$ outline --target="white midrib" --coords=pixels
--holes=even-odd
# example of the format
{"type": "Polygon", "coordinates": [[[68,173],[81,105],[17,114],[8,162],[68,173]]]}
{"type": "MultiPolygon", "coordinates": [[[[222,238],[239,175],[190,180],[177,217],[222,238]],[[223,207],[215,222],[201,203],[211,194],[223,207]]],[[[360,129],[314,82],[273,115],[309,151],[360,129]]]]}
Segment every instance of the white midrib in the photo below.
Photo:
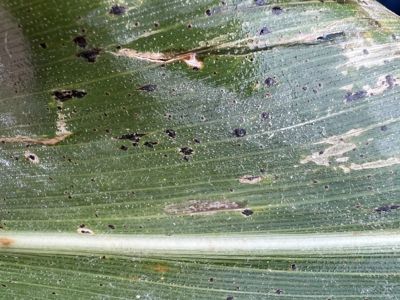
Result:
{"type": "Polygon", "coordinates": [[[57,233],[5,233],[0,236],[0,251],[59,252],[92,253],[129,254],[224,254],[253,254],[296,253],[340,253],[349,252],[354,253],[375,252],[400,252],[400,232],[392,232],[383,231],[379,232],[312,234],[270,234],[248,235],[188,235],[184,236],[128,235],[88,235],[57,233]]]}

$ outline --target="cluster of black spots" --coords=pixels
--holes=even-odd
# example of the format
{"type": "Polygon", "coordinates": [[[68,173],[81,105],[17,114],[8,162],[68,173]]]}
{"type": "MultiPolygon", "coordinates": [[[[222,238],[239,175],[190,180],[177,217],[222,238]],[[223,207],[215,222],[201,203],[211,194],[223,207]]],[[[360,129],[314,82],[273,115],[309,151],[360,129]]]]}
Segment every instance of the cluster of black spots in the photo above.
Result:
{"type": "Polygon", "coordinates": [[[233,130],[233,132],[234,136],[239,137],[244,137],[246,134],[247,133],[245,129],[243,128],[237,128],[233,130]]]}
{"type": "Polygon", "coordinates": [[[346,93],[345,98],[346,102],[351,102],[359,100],[365,98],[367,96],[367,92],[365,90],[361,90],[353,93],[351,92],[347,92],[347,95],[346,93]]]}
{"type": "Polygon", "coordinates": [[[140,141],[141,137],[145,136],[145,134],[141,133],[126,133],[128,134],[124,134],[118,137],[117,138],[117,139],[124,140],[128,140],[132,142],[133,146],[137,146],[140,141]]]}
{"type": "Polygon", "coordinates": [[[41,43],[39,44],[41,48],[46,49],[48,48],[46,47],[48,47],[46,43],[41,43]]]}
{"type": "Polygon", "coordinates": [[[102,50],[99,48],[91,48],[93,49],[84,50],[78,53],[77,56],[82,58],[91,63],[97,62],[96,61],[98,55],[99,55],[102,50]]]}
{"type": "Polygon", "coordinates": [[[120,5],[113,5],[109,11],[109,14],[116,15],[116,16],[120,16],[126,13],[127,9],[127,7],[120,5]]]}
{"type": "Polygon", "coordinates": [[[165,132],[168,136],[172,138],[176,138],[176,132],[174,130],[170,129],[166,129],[165,132]]]}
{"type": "Polygon", "coordinates": [[[192,155],[194,151],[192,148],[186,146],[181,148],[180,149],[180,153],[181,153],[186,156],[188,155],[192,155]]]}
{"type": "Polygon", "coordinates": [[[268,34],[272,32],[268,27],[265,26],[260,30],[259,35],[264,35],[268,34]]]}
{"type": "Polygon", "coordinates": [[[87,42],[85,36],[81,35],[77,36],[73,39],[73,41],[74,43],[81,48],[85,48],[87,46],[87,42]]]}
{"type": "Polygon", "coordinates": [[[252,215],[253,215],[254,212],[250,209],[246,209],[248,208],[244,209],[241,213],[245,216],[248,217],[252,215]]]}
{"type": "Polygon", "coordinates": [[[277,15],[281,15],[283,13],[283,9],[279,6],[276,6],[272,7],[272,14],[277,15]]]}
{"type": "Polygon", "coordinates": [[[319,41],[331,41],[337,39],[337,38],[345,36],[345,34],[343,31],[341,32],[332,33],[321,36],[320,36],[316,39],[319,41]]]}
{"type": "Polygon", "coordinates": [[[153,84],[148,84],[141,86],[138,88],[136,89],[139,90],[149,92],[153,92],[157,89],[157,85],[153,84]]]}
{"type": "Polygon", "coordinates": [[[74,90],[61,90],[53,91],[52,95],[54,96],[56,100],[63,102],[69,100],[73,98],[82,98],[87,95],[87,92],[83,90],[78,90],[72,89],[74,90]]]}
{"type": "Polygon", "coordinates": [[[146,141],[143,145],[150,148],[155,148],[153,147],[159,143],[156,141],[146,141]]]}
{"type": "Polygon", "coordinates": [[[274,78],[270,77],[269,77],[267,78],[266,78],[264,82],[267,87],[271,87],[277,84],[277,82],[274,78]]]}
{"type": "Polygon", "coordinates": [[[393,210],[399,209],[400,207],[400,205],[392,204],[388,205],[386,205],[378,207],[374,209],[375,211],[380,213],[385,212],[389,212],[393,210]]]}

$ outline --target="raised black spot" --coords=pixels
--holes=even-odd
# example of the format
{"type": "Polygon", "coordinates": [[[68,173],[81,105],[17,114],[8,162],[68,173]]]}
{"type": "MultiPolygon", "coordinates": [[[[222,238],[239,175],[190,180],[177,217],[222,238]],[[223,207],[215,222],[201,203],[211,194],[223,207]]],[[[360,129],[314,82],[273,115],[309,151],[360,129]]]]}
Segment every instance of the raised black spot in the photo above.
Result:
{"type": "Polygon", "coordinates": [[[261,35],[265,35],[271,33],[271,31],[268,27],[264,26],[260,31],[259,35],[260,34],[261,35]]]}
{"type": "Polygon", "coordinates": [[[321,36],[317,38],[317,40],[324,41],[331,41],[337,38],[342,37],[346,34],[343,32],[335,32],[337,33],[332,33],[321,36]]]}
{"type": "Polygon", "coordinates": [[[79,228],[84,228],[85,226],[85,224],[81,224],[80,226],[79,224],[79,228]]]}
{"type": "Polygon", "coordinates": [[[37,158],[33,155],[32,154],[28,155],[28,157],[31,161],[35,161],[36,159],[37,158]]]}
{"type": "Polygon", "coordinates": [[[208,8],[205,12],[207,16],[211,16],[212,15],[212,11],[209,9],[208,8]]]}
{"type": "Polygon", "coordinates": [[[266,4],[265,0],[254,0],[254,3],[258,6],[262,6],[266,4]]]}
{"type": "Polygon", "coordinates": [[[111,14],[119,16],[125,14],[127,10],[128,9],[124,6],[119,5],[116,5],[112,6],[109,12],[111,14]]]}
{"type": "Polygon", "coordinates": [[[176,133],[175,131],[171,129],[167,129],[165,132],[168,136],[172,138],[176,138],[176,133]]]}
{"type": "Polygon", "coordinates": [[[271,87],[277,84],[277,82],[274,78],[270,77],[266,78],[268,79],[265,79],[264,83],[268,86],[266,87],[271,87]]]}
{"type": "Polygon", "coordinates": [[[100,54],[101,50],[100,48],[94,48],[92,49],[84,50],[78,53],[77,56],[82,58],[88,61],[89,62],[94,63],[96,60],[98,55],[100,54]]]}
{"type": "Polygon", "coordinates": [[[393,88],[395,84],[395,80],[393,76],[394,75],[386,75],[385,79],[389,89],[393,88]]]}
{"type": "Polygon", "coordinates": [[[278,295],[283,293],[283,290],[281,289],[276,289],[275,291],[276,295],[277,293],[278,295]]]}
{"type": "Polygon", "coordinates": [[[386,125],[384,125],[380,127],[381,131],[387,131],[387,129],[388,129],[386,125]]]}
{"type": "Polygon", "coordinates": [[[125,145],[121,145],[120,148],[120,150],[127,151],[128,149],[125,145]]]}
{"type": "Polygon", "coordinates": [[[361,91],[353,92],[355,93],[349,92],[345,95],[346,102],[350,102],[358,100],[366,97],[367,96],[367,92],[363,90],[359,90],[361,91]]]}
{"type": "Polygon", "coordinates": [[[116,228],[115,225],[111,224],[108,225],[109,228],[114,230],[116,228]]]}
{"type": "Polygon", "coordinates": [[[151,148],[155,148],[153,147],[159,143],[155,141],[154,141],[146,141],[143,145],[148,147],[151,148]]]}
{"type": "Polygon", "coordinates": [[[126,133],[128,134],[124,134],[119,137],[117,137],[117,139],[124,140],[129,140],[133,142],[132,144],[135,146],[137,146],[140,140],[140,138],[144,136],[146,134],[138,133],[126,133]]]}
{"type": "Polygon", "coordinates": [[[297,268],[296,264],[291,264],[291,269],[292,271],[296,271],[297,269],[297,268]]]}
{"type": "Polygon", "coordinates": [[[45,43],[40,43],[40,47],[44,49],[47,49],[47,44],[45,43]]]}
{"type": "Polygon", "coordinates": [[[209,282],[213,282],[215,280],[212,278],[213,277],[209,278],[209,282]]]}
{"type": "Polygon", "coordinates": [[[244,137],[246,134],[246,130],[242,128],[237,128],[233,130],[233,134],[237,137],[244,137]]]}
{"type": "Polygon", "coordinates": [[[76,36],[73,40],[74,43],[78,46],[82,48],[85,48],[87,46],[87,42],[85,37],[83,36],[76,36]]]}
{"type": "Polygon", "coordinates": [[[192,148],[188,147],[182,147],[181,149],[180,147],[180,152],[185,155],[190,155],[194,153],[192,152],[194,152],[192,148]]]}
{"type": "Polygon", "coordinates": [[[244,209],[241,213],[246,216],[249,216],[253,215],[254,212],[252,210],[248,209],[244,209]]]}
{"type": "Polygon", "coordinates": [[[283,9],[279,6],[276,6],[272,7],[272,13],[275,15],[279,15],[283,13],[283,9]]]}
{"type": "Polygon", "coordinates": [[[56,100],[63,102],[69,100],[73,98],[82,98],[87,95],[87,92],[83,90],[57,90],[59,91],[55,91],[51,94],[56,98],[56,100]]]}
{"type": "Polygon", "coordinates": [[[227,296],[226,300],[234,300],[234,297],[230,295],[228,296],[227,296]]]}
{"type": "Polygon", "coordinates": [[[201,140],[197,138],[196,137],[193,141],[196,143],[200,144],[201,142],[201,140]]]}
{"type": "Polygon", "coordinates": [[[153,84],[146,84],[148,85],[144,85],[138,88],[138,90],[149,92],[152,92],[156,90],[157,89],[157,85],[153,84]]]}
{"type": "Polygon", "coordinates": [[[391,205],[386,205],[378,207],[374,209],[375,211],[380,213],[383,212],[390,212],[392,210],[399,209],[400,207],[400,205],[390,204],[391,205]]]}
{"type": "Polygon", "coordinates": [[[262,112],[261,115],[261,119],[264,120],[269,120],[270,118],[270,113],[268,112],[262,112]]]}

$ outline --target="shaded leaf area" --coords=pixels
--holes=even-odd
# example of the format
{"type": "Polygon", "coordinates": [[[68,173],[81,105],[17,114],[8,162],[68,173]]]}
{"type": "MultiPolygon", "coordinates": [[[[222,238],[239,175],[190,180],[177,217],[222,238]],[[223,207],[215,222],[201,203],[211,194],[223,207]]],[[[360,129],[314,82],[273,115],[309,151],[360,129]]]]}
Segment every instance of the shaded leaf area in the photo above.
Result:
{"type": "Polygon", "coordinates": [[[259,257],[215,257],[211,258],[191,257],[171,257],[157,258],[101,256],[91,255],[78,257],[68,253],[56,257],[49,254],[37,254],[33,256],[25,253],[14,253],[10,255],[3,253],[1,257],[0,298],[8,299],[12,297],[18,298],[63,299],[77,298],[82,299],[161,299],[226,299],[230,296],[234,299],[271,299],[276,298],[291,299],[295,298],[306,299],[314,298],[319,299],[337,298],[346,299],[372,298],[394,299],[399,292],[399,277],[396,267],[399,256],[382,253],[378,255],[345,257],[336,256],[298,257],[273,256],[259,257]]]}

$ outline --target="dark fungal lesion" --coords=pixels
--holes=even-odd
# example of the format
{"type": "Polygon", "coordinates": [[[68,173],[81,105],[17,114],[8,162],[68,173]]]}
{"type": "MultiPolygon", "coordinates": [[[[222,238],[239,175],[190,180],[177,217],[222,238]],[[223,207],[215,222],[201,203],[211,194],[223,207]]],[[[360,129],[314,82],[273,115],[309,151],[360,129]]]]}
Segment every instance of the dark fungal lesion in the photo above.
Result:
{"type": "Polygon", "coordinates": [[[243,137],[247,134],[246,129],[242,128],[235,128],[233,131],[233,135],[236,137],[243,137]]]}
{"type": "Polygon", "coordinates": [[[272,14],[275,15],[280,15],[284,12],[283,11],[282,7],[278,6],[273,6],[272,9],[272,14]]]}
{"type": "Polygon", "coordinates": [[[117,4],[115,5],[114,5],[110,8],[109,13],[109,14],[119,16],[124,15],[127,11],[127,7],[123,5],[119,5],[117,4]]]}
{"type": "Polygon", "coordinates": [[[186,147],[181,147],[179,151],[181,153],[186,156],[191,155],[195,152],[194,151],[192,148],[185,146],[186,147]]]}
{"type": "Polygon", "coordinates": [[[396,210],[400,208],[400,204],[388,204],[390,205],[386,205],[380,206],[375,208],[374,210],[379,213],[389,212],[393,210],[396,210]]]}
{"type": "Polygon", "coordinates": [[[73,40],[74,43],[81,48],[85,48],[87,46],[87,42],[85,36],[83,35],[78,35],[80,36],[76,36],[73,40]]]}
{"type": "Polygon", "coordinates": [[[94,48],[90,49],[84,50],[78,53],[77,56],[84,59],[88,62],[92,63],[96,62],[97,58],[97,56],[99,56],[102,50],[103,49],[97,48],[94,48]]]}
{"type": "Polygon", "coordinates": [[[254,212],[250,209],[247,208],[245,209],[241,212],[242,214],[243,215],[247,217],[251,216],[251,214],[252,216],[254,212]]]}
{"type": "Polygon", "coordinates": [[[277,80],[273,77],[267,77],[264,81],[265,84],[268,88],[273,86],[277,85],[277,80]]]}
{"type": "Polygon", "coordinates": [[[147,134],[141,133],[131,132],[133,133],[129,133],[123,134],[120,136],[116,137],[116,139],[123,140],[128,140],[132,142],[133,146],[137,146],[140,141],[141,138],[147,134]]]}
{"type": "Polygon", "coordinates": [[[319,41],[331,41],[345,36],[345,34],[342,30],[341,32],[331,33],[320,36],[316,39],[319,41]]]}
{"type": "Polygon", "coordinates": [[[149,148],[153,149],[155,145],[159,144],[158,143],[157,141],[146,141],[143,145],[149,148]]]}
{"type": "Polygon", "coordinates": [[[141,86],[137,88],[137,90],[149,92],[153,92],[157,89],[157,85],[153,84],[147,84],[142,86],[141,86]]]}
{"type": "Polygon", "coordinates": [[[265,27],[262,27],[259,33],[259,35],[266,35],[272,32],[267,26],[263,26],[265,27]]]}
{"type": "Polygon", "coordinates": [[[176,132],[172,129],[166,129],[165,132],[168,136],[172,138],[176,138],[176,132]]]}
{"type": "Polygon", "coordinates": [[[361,91],[353,92],[347,92],[345,96],[346,103],[347,102],[351,102],[356,101],[362,99],[366,97],[368,93],[364,90],[359,90],[361,91]]]}
{"type": "Polygon", "coordinates": [[[87,94],[88,93],[84,90],[79,90],[73,89],[71,90],[57,90],[52,92],[52,94],[56,100],[63,102],[75,98],[82,98],[86,96],[87,94]]]}

